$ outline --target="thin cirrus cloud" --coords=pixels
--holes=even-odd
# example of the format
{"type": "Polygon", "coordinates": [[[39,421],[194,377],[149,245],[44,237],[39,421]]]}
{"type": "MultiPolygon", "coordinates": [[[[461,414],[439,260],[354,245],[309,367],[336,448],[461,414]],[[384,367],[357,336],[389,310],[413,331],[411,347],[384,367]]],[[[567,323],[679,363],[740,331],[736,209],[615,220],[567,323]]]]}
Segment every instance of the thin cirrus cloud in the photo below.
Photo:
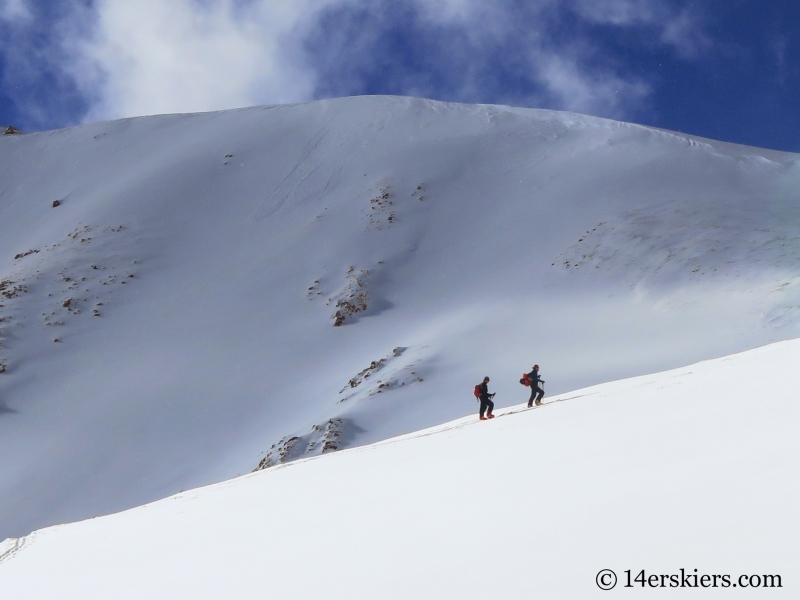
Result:
{"type": "Polygon", "coordinates": [[[712,44],[710,39],[703,29],[701,17],[690,7],[677,8],[673,5],[666,2],[654,2],[650,0],[573,0],[574,11],[585,20],[599,24],[638,28],[643,34],[650,35],[654,33],[656,42],[671,47],[682,58],[694,58],[710,48],[712,44]]]}
{"type": "Polygon", "coordinates": [[[66,68],[72,63],[74,56],[70,49],[71,41],[89,34],[92,18],[87,0],[79,0],[69,3],[58,0],[0,0],[0,112],[14,116],[16,123],[35,128],[52,125],[73,123],[88,110],[89,103],[66,68]]]}
{"type": "MultiPolygon", "coordinates": [[[[679,13],[672,14],[660,2],[647,14],[635,0],[605,1],[607,12],[587,11],[581,2],[562,0],[542,0],[522,4],[509,0],[448,2],[444,0],[432,5],[414,0],[388,2],[374,1],[331,5],[321,10],[306,37],[305,50],[316,76],[315,95],[324,97],[358,93],[390,93],[420,95],[455,101],[504,103],[562,109],[618,118],[629,118],[646,109],[652,90],[647,80],[625,74],[624,65],[613,62],[596,40],[599,25],[643,31],[653,29],[658,13],[658,27],[666,28],[684,17],[679,13]],[[622,11],[629,4],[639,9],[622,11]]],[[[673,45],[666,40],[661,45],[673,45]]]]}
{"type": "Polygon", "coordinates": [[[453,101],[503,103],[563,109],[618,118],[632,118],[646,110],[654,89],[644,77],[627,74],[624,64],[607,51],[604,40],[618,33],[689,59],[711,46],[697,17],[671,0],[329,0],[46,0],[47,10],[28,0],[0,0],[0,27],[8,34],[0,45],[3,61],[3,90],[34,127],[52,127],[79,122],[157,113],[202,111],[358,94],[392,94],[415,95],[453,101]]]}
{"type": "Polygon", "coordinates": [[[31,14],[25,1],[23,0],[2,0],[0,3],[0,19],[11,22],[18,21],[23,21],[31,18],[31,14]]]}

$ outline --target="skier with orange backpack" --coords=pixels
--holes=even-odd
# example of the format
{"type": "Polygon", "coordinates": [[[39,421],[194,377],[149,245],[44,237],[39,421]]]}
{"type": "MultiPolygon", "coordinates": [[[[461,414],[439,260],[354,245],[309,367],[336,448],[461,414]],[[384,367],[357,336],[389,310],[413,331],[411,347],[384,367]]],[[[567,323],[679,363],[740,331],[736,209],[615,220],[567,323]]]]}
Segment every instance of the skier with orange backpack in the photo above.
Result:
{"type": "Polygon", "coordinates": [[[544,383],[546,382],[539,377],[539,365],[534,365],[531,372],[524,374],[520,382],[523,385],[531,387],[531,395],[527,405],[529,409],[535,403],[536,406],[540,406],[542,397],[544,396],[544,390],[539,387],[539,383],[544,383]]]}
{"type": "Polygon", "coordinates": [[[490,379],[487,375],[481,384],[476,385],[474,389],[474,395],[480,402],[479,416],[480,420],[485,420],[494,418],[493,412],[494,404],[491,399],[495,396],[495,393],[488,393],[488,383],[490,379]],[[486,417],[483,416],[486,411],[486,417]]]}

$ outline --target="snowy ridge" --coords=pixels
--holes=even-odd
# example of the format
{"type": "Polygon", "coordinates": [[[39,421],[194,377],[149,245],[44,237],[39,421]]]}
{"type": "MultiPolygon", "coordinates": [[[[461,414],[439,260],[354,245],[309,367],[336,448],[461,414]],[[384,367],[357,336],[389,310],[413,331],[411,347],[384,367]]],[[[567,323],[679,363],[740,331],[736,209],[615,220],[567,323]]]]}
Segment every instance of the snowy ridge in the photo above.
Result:
{"type": "Polygon", "coordinates": [[[526,400],[518,379],[535,362],[541,364],[550,394],[713,357],[800,335],[798,156],[743,147],[580,115],[504,107],[456,105],[409,98],[367,97],[212,113],[138,118],[0,139],[0,426],[0,537],[17,537],[47,525],[113,512],[288,460],[370,443],[451,420],[474,407],[471,388],[490,374],[500,407],[526,400]]]}
{"type": "MultiPolygon", "coordinates": [[[[705,588],[703,595],[795,598],[798,567],[792,551],[800,526],[797,515],[800,445],[797,435],[800,341],[791,341],[666,372],[598,385],[549,399],[543,407],[500,409],[494,421],[478,422],[476,415],[367,446],[292,462],[110,516],[49,528],[0,546],[0,592],[4,597],[47,598],[172,598],[265,597],[304,598],[322,588],[327,598],[484,598],[489,594],[511,597],[585,598],[598,594],[627,596],[638,592],[623,588],[625,569],[656,574],[685,571],[724,575],[779,575],[782,586],[762,589],[705,588]],[[594,578],[601,569],[614,569],[621,581],[614,592],[598,591],[594,578]]],[[[671,599],[698,591],[668,587],[651,592],[671,599]]]]}

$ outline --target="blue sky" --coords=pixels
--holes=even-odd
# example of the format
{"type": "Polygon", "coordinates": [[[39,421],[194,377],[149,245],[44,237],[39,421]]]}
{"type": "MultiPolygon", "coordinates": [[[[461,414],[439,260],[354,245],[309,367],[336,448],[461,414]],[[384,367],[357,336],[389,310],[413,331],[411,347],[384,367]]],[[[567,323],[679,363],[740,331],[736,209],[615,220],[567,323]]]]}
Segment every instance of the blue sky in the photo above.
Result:
{"type": "Polygon", "coordinates": [[[0,0],[0,124],[12,123],[28,131],[68,126],[87,121],[166,112],[187,112],[362,94],[401,94],[453,101],[492,103],[569,110],[651,125],[733,142],[800,152],[800,119],[796,90],[800,89],[800,4],[786,0],[527,0],[67,0],[0,0]]]}

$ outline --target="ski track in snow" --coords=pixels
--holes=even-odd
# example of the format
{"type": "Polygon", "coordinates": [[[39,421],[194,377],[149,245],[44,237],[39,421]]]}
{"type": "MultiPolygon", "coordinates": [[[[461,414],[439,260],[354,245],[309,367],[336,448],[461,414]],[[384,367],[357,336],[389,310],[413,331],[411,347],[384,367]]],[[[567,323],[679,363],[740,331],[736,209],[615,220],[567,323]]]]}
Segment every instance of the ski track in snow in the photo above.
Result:
{"type": "Polygon", "coordinates": [[[38,532],[34,532],[29,535],[21,538],[8,538],[2,542],[0,542],[0,564],[11,560],[17,556],[21,551],[28,547],[35,541],[39,534],[38,532]]]}

